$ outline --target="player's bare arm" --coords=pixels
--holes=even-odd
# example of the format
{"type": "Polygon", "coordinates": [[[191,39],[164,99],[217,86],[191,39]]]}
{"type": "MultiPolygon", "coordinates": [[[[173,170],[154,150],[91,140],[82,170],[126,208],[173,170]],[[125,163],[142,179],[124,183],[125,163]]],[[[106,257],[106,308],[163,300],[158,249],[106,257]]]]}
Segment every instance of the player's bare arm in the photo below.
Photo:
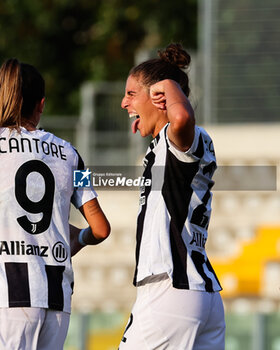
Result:
{"type": "Polygon", "coordinates": [[[168,136],[171,142],[175,144],[181,151],[187,151],[190,147],[193,141],[194,135],[195,118],[193,109],[187,97],[183,92],[179,84],[173,80],[167,79],[150,86],[150,94],[153,104],[158,108],[167,113],[167,117],[170,123],[168,130],[168,136]]]}
{"type": "Polygon", "coordinates": [[[74,255],[86,245],[95,245],[100,243],[108,237],[110,233],[110,225],[99,204],[96,198],[85,203],[80,209],[81,212],[89,224],[88,228],[82,230],[70,224],[71,257],[74,255]],[[80,235],[82,232],[82,238],[80,235]]]}

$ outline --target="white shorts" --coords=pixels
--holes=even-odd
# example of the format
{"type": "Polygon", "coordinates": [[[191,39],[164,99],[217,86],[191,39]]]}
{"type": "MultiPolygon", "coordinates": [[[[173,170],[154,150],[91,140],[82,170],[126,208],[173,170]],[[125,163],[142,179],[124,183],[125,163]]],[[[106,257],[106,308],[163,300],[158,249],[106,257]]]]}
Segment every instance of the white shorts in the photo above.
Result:
{"type": "Polygon", "coordinates": [[[118,350],[151,350],[155,349],[160,350],[225,350],[225,329],[224,310],[222,300],[219,293],[212,293],[197,291],[178,289],[173,288],[171,280],[167,279],[156,283],[147,284],[137,288],[137,298],[132,310],[132,313],[128,322],[118,350]]]}
{"type": "Polygon", "coordinates": [[[0,308],[0,350],[62,350],[65,339],[67,334],[69,323],[70,314],[64,312],[40,308],[32,308],[28,307],[24,308],[19,307],[17,308],[0,308]]]}

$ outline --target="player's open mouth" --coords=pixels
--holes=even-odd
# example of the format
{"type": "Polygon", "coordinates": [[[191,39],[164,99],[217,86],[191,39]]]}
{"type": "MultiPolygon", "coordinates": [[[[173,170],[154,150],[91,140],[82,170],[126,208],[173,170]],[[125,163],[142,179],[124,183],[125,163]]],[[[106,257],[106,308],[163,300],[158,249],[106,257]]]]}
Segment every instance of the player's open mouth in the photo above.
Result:
{"type": "Polygon", "coordinates": [[[140,121],[140,116],[138,114],[134,113],[129,113],[129,118],[135,118],[135,119],[132,124],[131,126],[132,132],[135,134],[136,133],[138,129],[138,125],[140,121]]]}

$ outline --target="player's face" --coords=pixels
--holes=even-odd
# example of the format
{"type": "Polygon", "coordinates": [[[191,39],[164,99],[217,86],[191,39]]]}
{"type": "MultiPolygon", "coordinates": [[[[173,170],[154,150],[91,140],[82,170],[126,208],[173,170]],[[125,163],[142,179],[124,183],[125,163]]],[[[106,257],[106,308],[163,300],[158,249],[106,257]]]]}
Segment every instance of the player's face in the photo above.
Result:
{"type": "Polygon", "coordinates": [[[158,109],[152,104],[148,89],[142,85],[140,80],[130,75],[127,80],[126,85],[125,91],[125,95],[121,103],[121,107],[127,110],[130,118],[135,118],[131,126],[133,133],[136,133],[138,129],[142,137],[149,135],[153,135],[153,137],[157,135],[161,128],[159,125],[160,124],[160,114],[158,109]]]}

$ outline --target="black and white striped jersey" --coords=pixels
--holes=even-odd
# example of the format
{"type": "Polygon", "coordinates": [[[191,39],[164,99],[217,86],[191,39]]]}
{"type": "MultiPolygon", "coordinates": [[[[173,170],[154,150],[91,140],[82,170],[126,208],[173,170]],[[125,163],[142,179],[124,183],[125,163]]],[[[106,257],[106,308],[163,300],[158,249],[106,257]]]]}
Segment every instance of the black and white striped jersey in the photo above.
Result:
{"type": "Polygon", "coordinates": [[[172,279],[174,288],[207,291],[211,292],[221,290],[221,286],[207,257],[205,250],[205,245],[207,238],[207,232],[211,211],[211,202],[212,198],[211,189],[214,183],[212,177],[216,167],[216,160],[212,140],[203,128],[195,126],[195,136],[191,148],[186,152],[182,152],[172,145],[168,138],[167,133],[168,124],[167,124],[152,141],[144,159],[144,173],[145,183],[149,183],[146,179],[151,179],[151,186],[146,186],[140,189],[140,203],[137,223],[136,266],[134,281],[134,285],[138,286],[156,280],[157,276],[167,275],[172,279]]]}
{"type": "Polygon", "coordinates": [[[73,275],[71,263],[69,228],[68,220],[71,201],[78,208],[88,201],[96,197],[94,189],[73,188],[73,170],[83,168],[83,162],[75,149],[67,142],[47,132],[41,130],[31,131],[21,128],[21,132],[12,131],[7,128],[0,128],[0,158],[1,162],[0,177],[0,307],[36,307],[47,308],[70,312],[71,308],[71,297],[73,290],[73,275]]]}

